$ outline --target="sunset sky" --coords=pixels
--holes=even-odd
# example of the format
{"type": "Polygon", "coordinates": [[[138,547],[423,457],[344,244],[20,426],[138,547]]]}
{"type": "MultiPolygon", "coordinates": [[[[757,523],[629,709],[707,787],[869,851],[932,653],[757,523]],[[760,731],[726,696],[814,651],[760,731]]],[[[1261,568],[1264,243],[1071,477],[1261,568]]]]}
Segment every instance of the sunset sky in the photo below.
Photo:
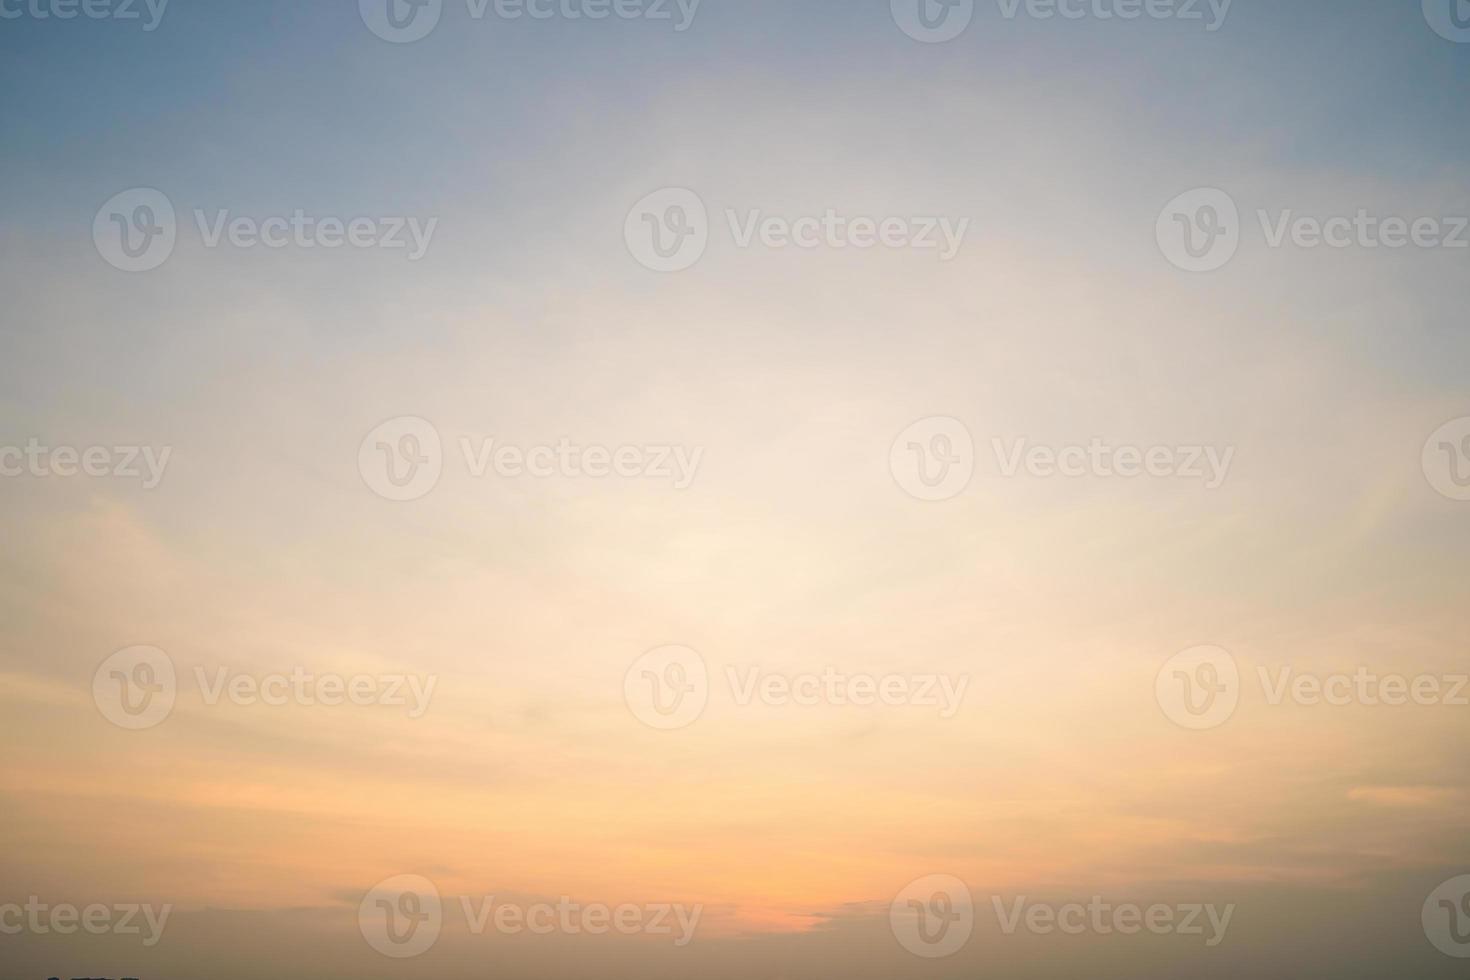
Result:
{"type": "Polygon", "coordinates": [[[1130,976],[1462,976],[1425,938],[1420,905],[1441,882],[1470,872],[1470,705],[1271,704],[1262,674],[1470,674],[1470,504],[1435,491],[1421,458],[1432,432],[1470,413],[1470,250],[1270,247],[1258,215],[1470,215],[1470,47],[1437,35],[1416,2],[1235,0],[1224,23],[1013,18],[982,0],[967,31],[942,45],[912,40],[880,0],[704,0],[685,31],[666,20],[474,19],[454,0],[425,39],[400,45],[375,37],[352,2],[171,2],[155,30],[122,21],[0,19],[0,446],[171,447],[163,479],[0,476],[0,902],[169,903],[174,917],[156,948],[122,936],[0,935],[14,977],[817,977],[1130,976]],[[440,945],[416,961],[378,957],[359,936],[358,903],[379,881],[423,875],[456,910],[462,896],[704,906],[697,939],[681,950],[653,937],[474,937],[450,914],[440,945]],[[990,898],[1083,901],[1098,894],[1120,901],[1236,904],[1226,943],[1000,935],[990,898]],[[826,213],[970,220],[952,261],[925,250],[741,247],[725,215],[819,216],[826,213]],[[207,247],[193,213],[438,219],[427,250],[207,247]],[[514,446],[674,447],[701,454],[693,479],[475,476],[461,449],[490,439],[514,446]],[[1007,475],[995,446],[1198,446],[1233,451],[1225,480],[1007,475]],[[969,678],[952,718],[931,705],[739,704],[726,671],[969,678]],[[209,703],[199,676],[433,677],[427,706],[209,703]],[[909,957],[890,932],[889,903],[926,875],[956,876],[976,898],[977,939],[951,959],[909,957]],[[1181,272],[1155,240],[1161,208],[1192,188],[1222,188],[1241,209],[1240,251],[1216,272],[1181,272]],[[692,269],[650,272],[623,240],[630,207],[662,187],[693,190],[709,209],[709,249],[692,269]],[[177,208],[177,247],[160,269],[131,274],[110,266],[92,238],[99,207],[128,188],[157,188],[177,208]],[[157,647],[178,668],[177,704],[164,722],[137,732],[111,723],[94,698],[94,673],[117,650],[157,647]],[[1188,731],[1161,709],[1154,684],[1171,656],[1207,644],[1240,664],[1239,708],[1218,728],[1188,731]],[[889,466],[898,434],[931,418],[958,419],[974,438],[974,478],[951,500],[918,501],[889,466]],[[667,644],[694,650],[709,667],[709,707],[688,727],[658,731],[624,697],[630,667],[667,644]],[[359,450],[385,419],[426,419],[442,439],[442,476],[420,499],[387,501],[360,468],[359,450]]]}

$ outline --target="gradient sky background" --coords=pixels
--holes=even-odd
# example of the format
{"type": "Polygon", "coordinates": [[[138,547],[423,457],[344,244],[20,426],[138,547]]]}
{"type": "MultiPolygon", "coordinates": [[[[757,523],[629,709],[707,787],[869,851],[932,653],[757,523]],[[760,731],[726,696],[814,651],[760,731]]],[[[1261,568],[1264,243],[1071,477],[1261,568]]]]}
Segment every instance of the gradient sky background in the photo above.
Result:
{"type": "Polygon", "coordinates": [[[115,938],[0,936],[15,976],[257,977],[929,977],[1463,975],[1426,943],[1418,920],[1424,895],[1470,867],[1467,708],[1267,707],[1254,668],[1465,673],[1470,506],[1437,496],[1421,472],[1420,448],[1441,422],[1470,414],[1467,252],[1267,249],[1253,213],[1470,215],[1470,48],[1436,36],[1413,1],[1236,0],[1225,25],[1007,20],[983,2],[968,33],[943,46],[912,42],[878,0],[705,0],[684,34],[664,22],[470,21],[459,2],[424,42],[390,46],[366,30],[353,3],[173,0],[157,32],[118,22],[0,20],[0,444],[171,445],[174,459],[158,490],[116,480],[0,479],[0,901],[168,901],[179,908],[158,949],[115,938]],[[678,952],[649,941],[448,936],[424,959],[393,964],[363,945],[354,911],[376,881],[403,873],[430,875],[445,895],[573,896],[585,901],[705,903],[700,940],[678,952]],[[959,958],[932,964],[904,954],[888,931],[887,904],[913,878],[958,875],[977,896],[1239,903],[1227,944],[979,935],[959,958]],[[698,725],[676,733],[642,727],[622,703],[623,673],[642,652],[669,642],[697,648],[712,667],[970,674],[965,709],[946,722],[925,709],[737,708],[718,696],[698,725]],[[666,185],[697,189],[718,221],[724,208],[971,218],[970,239],[953,263],[927,253],[737,250],[722,230],[693,270],[659,277],[632,261],[621,236],[632,203],[666,185]],[[698,482],[470,479],[454,457],[434,494],[410,505],[384,502],[358,476],[358,443],[384,418],[431,418],[452,448],[461,435],[520,443],[682,444],[706,450],[698,482]],[[393,709],[202,706],[190,671],[222,664],[247,671],[421,672],[441,678],[432,711],[416,721],[393,709]],[[191,225],[192,210],[439,217],[430,254],[204,249],[191,225]],[[1023,436],[1035,442],[1235,446],[1228,483],[1000,478],[987,447],[1023,436]],[[1249,675],[1236,718],[1211,733],[1177,729],[1154,704],[1154,674],[1177,651],[1208,642],[1229,648],[1249,675]],[[1158,253],[1154,220],[1169,198],[1199,185],[1226,188],[1248,218],[1240,254],[1219,273],[1186,276],[1158,253]],[[948,504],[920,505],[893,485],[888,447],[916,418],[962,418],[982,448],[973,486],[948,504]],[[159,645],[185,673],[176,715],[147,733],[114,729],[91,703],[92,671],[115,649],[159,645]],[[179,248],[159,271],[128,276],[103,263],[90,238],[94,213],[119,190],[162,188],[181,215],[179,248]]]}

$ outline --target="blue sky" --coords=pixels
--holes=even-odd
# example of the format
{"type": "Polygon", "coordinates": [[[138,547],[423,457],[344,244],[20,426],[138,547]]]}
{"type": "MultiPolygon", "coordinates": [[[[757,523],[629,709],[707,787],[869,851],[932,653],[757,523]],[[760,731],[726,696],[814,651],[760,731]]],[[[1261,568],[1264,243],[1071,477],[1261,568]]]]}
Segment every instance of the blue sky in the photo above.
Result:
{"type": "Polygon", "coordinates": [[[462,179],[463,147],[491,148],[475,158],[478,179],[495,188],[529,179],[539,153],[559,148],[558,131],[582,119],[639,117],[666,103],[669,91],[732,75],[758,75],[811,114],[850,108],[831,104],[842,79],[880,80],[935,100],[1071,79],[1081,99],[1099,84],[1116,88],[1118,121],[1202,147],[1239,133],[1273,133],[1279,164],[1410,175],[1464,158],[1470,139],[1461,92],[1469,74],[1462,51],[1430,32],[1411,4],[1314,0],[1285,4],[1237,0],[1223,29],[1210,35],[1197,25],[1004,20],[994,5],[983,3],[969,32],[945,46],[914,45],[895,30],[885,4],[820,0],[799,4],[705,0],[688,32],[653,22],[470,21],[463,4],[450,3],[439,30],[420,43],[399,47],[381,42],[364,28],[351,2],[217,4],[173,0],[156,32],[114,21],[7,21],[1,36],[7,211],[43,224],[87,211],[91,196],[136,176],[206,194],[223,190],[261,202],[284,189],[322,201],[402,199],[411,188],[423,198],[450,194],[462,179]]]}

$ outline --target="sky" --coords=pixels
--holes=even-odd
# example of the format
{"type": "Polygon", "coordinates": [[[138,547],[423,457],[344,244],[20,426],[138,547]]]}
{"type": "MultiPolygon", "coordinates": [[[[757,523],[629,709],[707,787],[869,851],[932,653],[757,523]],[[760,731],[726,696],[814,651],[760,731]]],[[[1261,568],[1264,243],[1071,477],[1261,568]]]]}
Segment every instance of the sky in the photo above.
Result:
{"type": "Polygon", "coordinates": [[[0,1],[0,733],[0,959],[5,977],[771,977],[1295,977],[1460,976],[1470,949],[1470,764],[1466,764],[1470,516],[1470,303],[1470,37],[1435,0],[1194,3],[1195,17],[1102,18],[1129,0],[1063,2],[1075,19],[997,0],[926,9],[957,35],[938,42],[903,0],[706,0],[590,20],[597,0],[566,0],[541,19],[445,0],[429,33],[409,41],[371,1],[132,4],[139,17],[55,17],[49,0],[0,1]],[[1017,907],[1164,907],[1177,927],[1125,935],[1109,910],[1074,933],[1008,921],[1017,907]],[[647,928],[599,934],[578,918],[537,934],[477,913],[570,905],[636,909],[647,928]],[[103,933],[66,932],[26,903],[109,910],[103,933]],[[169,910],[152,937],[116,926],[127,905],[169,910]],[[396,916],[429,915],[403,942],[396,916]],[[1420,237],[1391,246],[1388,219],[1420,237]]]}

